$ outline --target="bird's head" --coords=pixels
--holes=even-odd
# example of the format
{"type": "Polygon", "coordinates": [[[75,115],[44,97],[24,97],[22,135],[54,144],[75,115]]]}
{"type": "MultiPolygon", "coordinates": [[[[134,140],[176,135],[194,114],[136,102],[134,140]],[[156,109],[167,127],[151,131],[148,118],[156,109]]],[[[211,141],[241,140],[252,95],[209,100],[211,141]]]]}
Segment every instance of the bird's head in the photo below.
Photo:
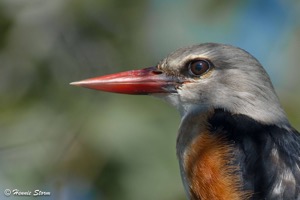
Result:
{"type": "Polygon", "coordinates": [[[184,116],[192,112],[204,112],[211,109],[223,109],[234,114],[244,114],[264,124],[284,124],[288,123],[284,112],[280,104],[269,77],[259,62],[247,52],[239,48],[228,45],[212,43],[207,43],[179,49],[172,53],[160,62],[157,66],[143,69],[124,72],[98,77],[72,83],[71,84],[93,89],[111,92],[130,94],[149,94],[163,98],[178,108],[182,116],[184,116]]]}

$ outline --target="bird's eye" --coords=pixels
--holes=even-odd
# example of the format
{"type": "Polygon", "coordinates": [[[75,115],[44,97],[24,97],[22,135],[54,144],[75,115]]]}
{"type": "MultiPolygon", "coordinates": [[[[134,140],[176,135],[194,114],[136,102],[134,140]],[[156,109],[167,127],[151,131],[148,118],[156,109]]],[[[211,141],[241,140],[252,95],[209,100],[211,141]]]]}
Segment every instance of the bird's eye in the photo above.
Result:
{"type": "Polygon", "coordinates": [[[207,72],[210,68],[210,63],[208,61],[204,60],[198,60],[190,62],[188,67],[189,69],[190,74],[194,76],[199,76],[207,72]]]}

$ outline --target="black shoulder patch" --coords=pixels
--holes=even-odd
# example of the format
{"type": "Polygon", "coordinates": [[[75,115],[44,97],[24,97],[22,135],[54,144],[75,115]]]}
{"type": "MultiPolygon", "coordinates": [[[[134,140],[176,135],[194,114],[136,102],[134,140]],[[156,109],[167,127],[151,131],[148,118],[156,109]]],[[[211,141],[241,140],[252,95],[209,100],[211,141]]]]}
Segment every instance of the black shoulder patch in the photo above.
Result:
{"type": "Polygon", "coordinates": [[[254,193],[252,199],[296,199],[300,198],[300,134],[290,126],[290,131],[275,125],[264,125],[245,115],[236,114],[234,115],[226,111],[220,109],[216,109],[215,112],[208,121],[210,125],[211,132],[215,134],[220,134],[236,147],[236,159],[241,171],[242,180],[244,184],[243,188],[246,190],[250,190],[254,193]]]}

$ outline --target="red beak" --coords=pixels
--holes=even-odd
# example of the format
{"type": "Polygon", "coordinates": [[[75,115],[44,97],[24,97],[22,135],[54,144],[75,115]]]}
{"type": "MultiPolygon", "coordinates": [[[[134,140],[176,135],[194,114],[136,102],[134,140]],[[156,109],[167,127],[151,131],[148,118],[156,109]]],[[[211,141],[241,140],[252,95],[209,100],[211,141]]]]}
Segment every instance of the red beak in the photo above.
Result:
{"type": "Polygon", "coordinates": [[[152,67],[139,70],[134,70],[112,74],[88,79],[76,82],[69,83],[73,85],[84,87],[91,89],[99,90],[109,92],[128,94],[140,94],[163,93],[176,93],[176,86],[180,84],[180,81],[172,76],[169,76],[160,71],[155,67],[152,67]]]}

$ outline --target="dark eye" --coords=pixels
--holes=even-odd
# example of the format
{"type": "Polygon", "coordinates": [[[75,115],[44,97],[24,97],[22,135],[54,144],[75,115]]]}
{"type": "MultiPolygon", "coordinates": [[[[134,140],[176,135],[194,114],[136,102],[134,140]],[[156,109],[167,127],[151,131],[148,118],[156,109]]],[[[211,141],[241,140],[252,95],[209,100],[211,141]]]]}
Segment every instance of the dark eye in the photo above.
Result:
{"type": "Polygon", "coordinates": [[[191,75],[198,76],[199,76],[207,72],[210,68],[210,63],[208,61],[204,60],[198,60],[190,62],[188,68],[189,66],[189,71],[191,75]]]}

